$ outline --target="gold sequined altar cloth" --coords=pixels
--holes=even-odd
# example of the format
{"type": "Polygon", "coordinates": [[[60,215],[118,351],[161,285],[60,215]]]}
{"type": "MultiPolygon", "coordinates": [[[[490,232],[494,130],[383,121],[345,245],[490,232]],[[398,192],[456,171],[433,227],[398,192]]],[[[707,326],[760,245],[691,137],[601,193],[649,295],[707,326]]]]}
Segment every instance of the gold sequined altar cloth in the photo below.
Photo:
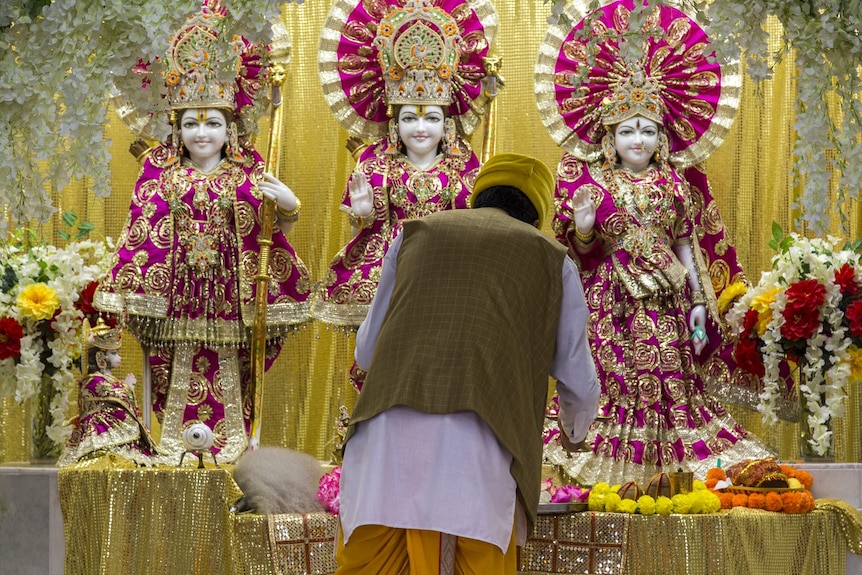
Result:
{"type": "MultiPolygon", "coordinates": [[[[231,513],[230,508],[241,496],[228,467],[143,469],[126,466],[117,460],[98,460],[61,469],[58,478],[66,541],[66,575],[328,575],[335,572],[334,548],[337,535],[337,517],[326,513],[263,516],[231,513]]],[[[738,508],[712,515],[647,516],[605,513],[583,513],[539,516],[535,530],[518,556],[521,575],[655,575],[845,575],[847,551],[862,552],[862,523],[858,512],[839,500],[818,500],[818,508],[808,514],[791,515],[738,508]]]]}

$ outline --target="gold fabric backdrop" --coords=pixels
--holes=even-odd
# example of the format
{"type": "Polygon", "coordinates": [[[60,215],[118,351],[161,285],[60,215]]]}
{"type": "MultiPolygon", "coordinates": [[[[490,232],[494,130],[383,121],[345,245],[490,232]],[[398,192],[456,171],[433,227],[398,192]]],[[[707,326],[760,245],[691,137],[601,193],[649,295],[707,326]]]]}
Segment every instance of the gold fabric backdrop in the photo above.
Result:
{"type": "MultiPolygon", "coordinates": [[[[348,135],[330,113],[322,95],[317,69],[318,37],[332,0],[311,0],[300,5],[287,3],[282,12],[293,46],[285,89],[285,119],[280,176],[304,202],[302,216],[289,238],[315,278],[321,278],[333,256],[346,243],[351,233],[347,218],[337,209],[354,162],[344,145],[348,135]]],[[[768,269],[772,252],[767,246],[773,219],[786,230],[791,229],[793,189],[788,176],[795,100],[794,71],[782,64],[774,80],[761,86],[759,92],[746,80],[738,116],[724,144],[706,163],[715,196],[748,277],[756,283],[761,270],[768,269]]],[[[279,360],[266,377],[262,431],[262,443],[296,448],[322,459],[330,459],[336,417],[341,404],[351,409],[357,395],[346,379],[352,358],[354,337],[313,322],[287,340],[279,360]]],[[[500,22],[498,40],[492,52],[502,57],[505,86],[498,99],[497,152],[511,151],[536,155],[554,168],[562,153],[545,131],[538,114],[533,93],[533,69],[538,48],[544,36],[549,7],[539,0],[497,0],[495,4],[500,22]]],[[[134,138],[121,121],[112,115],[106,134],[112,141],[113,194],[106,200],[95,199],[84,182],[69,187],[54,199],[59,210],[71,210],[96,225],[97,231],[115,239],[122,229],[139,166],[127,150],[134,138]]],[[[0,404],[0,462],[27,460],[26,411],[7,399],[0,404]]],[[[853,386],[847,417],[837,423],[836,453],[838,461],[862,461],[858,386],[853,386]]],[[[797,451],[796,426],[786,424],[763,430],[758,414],[732,408],[734,415],[748,428],[779,449],[782,458],[795,458],[797,451]]],[[[124,343],[122,372],[133,371],[141,382],[142,357],[135,341],[129,337],[124,343]]],[[[858,236],[859,209],[853,204],[851,237],[858,236]]],[[[256,147],[264,151],[268,126],[264,119],[256,147]]],[[[46,241],[60,242],[52,224],[42,229],[46,241]]],[[[479,136],[473,136],[474,149],[481,149],[479,136]]]]}

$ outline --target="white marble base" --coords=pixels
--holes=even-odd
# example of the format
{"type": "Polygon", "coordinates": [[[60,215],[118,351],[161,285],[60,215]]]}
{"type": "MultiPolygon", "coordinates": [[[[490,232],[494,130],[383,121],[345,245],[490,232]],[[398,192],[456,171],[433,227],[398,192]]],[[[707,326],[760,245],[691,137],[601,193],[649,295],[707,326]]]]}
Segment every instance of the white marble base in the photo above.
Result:
{"type": "MultiPolygon", "coordinates": [[[[804,463],[794,465],[811,473],[814,479],[812,487],[812,495],[816,498],[838,498],[847,502],[858,510],[862,511],[862,464],[854,463],[804,463]]],[[[849,552],[847,552],[846,575],[862,575],[862,557],[849,552]]]]}
{"type": "Polygon", "coordinates": [[[63,575],[65,543],[57,480],[57,468],[53,466],[2,464],[0,468],[0,564],[2,573],[21,575],[63,575]]]}

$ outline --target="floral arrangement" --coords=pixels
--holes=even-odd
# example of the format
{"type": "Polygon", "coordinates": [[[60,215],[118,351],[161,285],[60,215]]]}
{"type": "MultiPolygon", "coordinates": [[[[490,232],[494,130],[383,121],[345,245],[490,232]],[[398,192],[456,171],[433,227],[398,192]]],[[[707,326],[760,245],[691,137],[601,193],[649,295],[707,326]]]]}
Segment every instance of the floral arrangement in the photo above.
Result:
{"type": "Polygon", "coordinates": [[[862,378],[862,268],[859,254],[850,246],[840,247],[836,238],[809,239],[794,233],[785,237],[778,224],[773,224],[773,239],[769,245],[780,252],[772,259],[772,269],[762,274],[759,283],[750,289],[737,285],[718,301],[719,309],[727,309],[726,320],[738,338],[733,352],[740,367],[760,377],[763,385],[758,408],[765,422],[772,424],[777,422],[776,405],[785,390],[780,364],[786,359],[797,364],[801,379],[799,389],[802,395],[810,445],[821,456],[831,448],[831,418],[843,416],[846,396],[845,386],[849,379],[862,378]]]}
{"type": "Polygon", "coordinates": [[[597,483],[591,490],[588,497],[588,506],[591,511],[625,513],[646,515],[697,514],[715,513],[720,510],[721,504],[717,495],[708,489],[703,482],[695,480],[693,484],[693,490],[688,493],[679,493],[669,497],[661,495],[654,497],[650,495],[640,495],[635,499],[623,497],[620,493],[620,485],[611,486],[605,482],[597,483]]]}
{"type": "MultiPolygon", "coordinates": [[[[837,182],[838,206],[843,226],[847,228],[846,213],[839,208],[849,199],[857,199],[862,188],[862,163],[847,160],[862,155],[862,102],[854,96],[862,91],[862,81],[857,66],[862,47],[862,3],[843,0],[714,0],[708,3],[701,0],[665,0],[702,21],[713,42],[712,46],[718,59],[725,62],[739,60],[741,50],[745,55],[745,74],[756,83],[770,79],[777,64],[787,56],[794,56],[797,87],[795,129],[797,136],[792,153],[794,183],[802,188],[796,207],[811,230],[820,235],[831,229],[833,205],[822,199],[831,197],[832,187],[837,182]],[[780,37],[771,37],[766,24],[769,19],[777,19],[780,37]]],[[[549,24],[570,21],[564,8],[570,0],[543,0],[550,8],[549,24]]],[[[645,6],[636,1],[631,30],[639,27],[648,8],[657,4],[657,0],[645,0],[645,6]]],[[[621,50],[634,56],[640,43],[635,36],[619,39],[621,50]]],[[[582,0],[590,12],[610,0],[582,0]]]]}
{"type": "Polygon", "coordinates": [[[83,319],[88,316],[92,319],[98,314],[90,304],[98,281],[108,270],[109,256],[113,247],[109,239],[103,241],[83,239],[71,241],[64,248],[42,243],[33,243],[32,234],[21,232],[10,241],[0,244],[0,359],[0,397],[11,397],[20,404],[38,395],[43,381],[47,378],[51,381],[50,408],[46,434],[55,445],[63,445],[71,430],[62,424],[68,416],[71,393],[76,387],[81,350],[80,335],[83,319]]]}
{"type": "MultiPolygon", "coordinates": [[[[88,177],[95,196],[104,198],[110,194],[109,141],[104,138],[108,93],[120,91],[131,106],[144,116],[162,106],[162,83],[150,82],[148,77],[136,74],[142,62],[154,62],[165,53],[169,36],[200,4],[200,0],[150,0],[146,2],[105,2],[101,0],[4,0],[0,5],[0,75],[4,80],[0,88],[0,205],[6,206],[15,222],[46,221],[55,210],[46,189],[62,190],[70,180],[88,177]]],[[[271,34],[270,20],[280,14],[281,0],[230,0],[230,28],[253,42],[266,42],[271,34]]]]}
{"type": "Polygon", "coordinates": [[[771,491],[746,493],[742,492],[723,491],[720,486],[727,481],[727,474],[721,468],[713,468],[707,471],[705,486],[716,494],[720,501],[722,509],[730,509],[734,507],[745,507],[783,513],[805,513],[815,508],[815,500],[810,490],[813,484],[813,477],[806,471],[796,469],[788,465],[780,465],[781,472],[788,476],[788,484],[793,487],[805,488],[801,491],[771,491]]]}
{"type": "Polygon", "coordinates": [[[340,510],[340,486],[341,466],[336,466],[329,472],[320,477],[317,498],[328,513],[339,514],[340,510]]]}

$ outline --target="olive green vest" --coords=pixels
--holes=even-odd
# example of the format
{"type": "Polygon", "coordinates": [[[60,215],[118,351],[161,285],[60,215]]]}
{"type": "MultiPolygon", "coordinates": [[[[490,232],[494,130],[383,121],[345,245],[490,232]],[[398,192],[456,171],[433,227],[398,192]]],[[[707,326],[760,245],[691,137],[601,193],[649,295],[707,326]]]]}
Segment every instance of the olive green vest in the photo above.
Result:
{"type": "Polygon", "coordinates": [[[474,411],[489,425],[503,446],[513,454],[511,472],[518,485],[519,498],[532,526],[536,515],[541,481],[542,429],[548,389],[548,375],[553,356],[562,296],[562,270],[566,249],[531,226],[493,208],[448,211],[405,223],[394,289],[361,393],[351,417],[351,426],[399,404],[430,413],[474,411]]]}

